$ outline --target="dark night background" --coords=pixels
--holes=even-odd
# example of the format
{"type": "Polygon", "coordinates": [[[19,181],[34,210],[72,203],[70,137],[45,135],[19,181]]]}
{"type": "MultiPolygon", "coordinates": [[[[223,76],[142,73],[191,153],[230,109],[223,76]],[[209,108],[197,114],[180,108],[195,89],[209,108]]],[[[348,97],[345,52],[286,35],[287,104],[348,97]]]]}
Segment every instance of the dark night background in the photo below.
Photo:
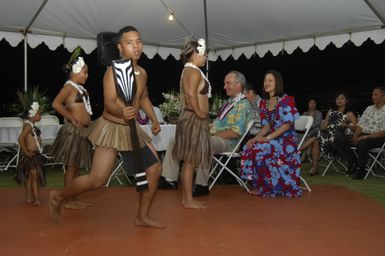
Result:
{"type": "MultiPolygon", "coordinates": [[[[358,113],[362,113],[365,107],[372,103],[370,98],[372,87],[380,85],[385,87],[385,42],[378,45],[369,39],[359,47],[350,42],[346,43],[342,48],[337,48],[331,43],[323,52],[314,47],[305,54],[299,48],[291,55],[282,53],[275,57],[268,53],[262,58],[255,56],[248,60],[242,55],[237,61],[230,57],[225,60],[218,60],[209,64],[209,79],[213,87],[214,93],[220,93],[225,97],[223,87],[224,76],[231,70],[237,70],[245,74],[248,81],[256,84],[261,92],[264,72],[270,69],[276,69],[283,75],[286,92],[295,97],[297,105],[301,113],[306,110],[306,103],[309,98],[316,98],[319,108],[325,113],[334,101],[335,92],[346,91],[351,99],[351,108],[358,113]]],[[[51,52],[44,43],[33,49],[28,47],[28,88],[38,85],[42,89],[47,90],[48,96],[53,99],[65,82],[66,78],[61,68],[68,60],[71,54],[62,46],[51,52]]],[[[3,58],[0,65],[2,73],[2,84],[0,96],[0,116],[12,115],[8,110],[8,105],[16,102],[16,91],[24,87],[23,41],[16,47],[12,47],[3,39],[0,43],[0,53],[3,58]]],[[[143,54],[139,64],[147,70],[149,94],[154,106],[163,102],[162,92],[166,92],[172,89],[179,90],[179,78],[182,68],[182,64],[171,56],[164,60],[157,55],[153,59],[149,59],[143,54]]],[[[91,95],[91,100],[94,112],[93,119],[101,115],[103,98],[102,91],[102,80],[105,68],[97,64],[97,50],[95,49],[90,55],[82,54],[89,67],[89,76],[86,86],[91,95]]]]}

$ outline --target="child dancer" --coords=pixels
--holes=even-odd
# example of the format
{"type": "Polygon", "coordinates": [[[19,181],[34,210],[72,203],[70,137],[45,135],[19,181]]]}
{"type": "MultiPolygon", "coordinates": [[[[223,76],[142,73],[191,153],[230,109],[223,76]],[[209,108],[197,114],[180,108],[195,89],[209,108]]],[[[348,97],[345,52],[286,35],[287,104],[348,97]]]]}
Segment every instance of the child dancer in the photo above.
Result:
{"type": "MultiPolygon", "coordinates": [[[[140,35],[137,29],[128,25],[120,30],[117,37],[117,46],[123,59],[131,59],[132,61],[137,88],[134,100],[134,106],[126,106],[118,96],[113,74],[112,66],[108,68],[104,76],[103,84],[104,100],[104,110],[102,116],[95,121],[87,131],[88,137],[96,146],[92,162],[92,167],[90,174],[77,177],[69,186],[60,191],[51,191],[49,197],[49,212],[52,219],[57,220],[61,219],[61,205],[67,198],[75,196],[90,190],[100,188],[107,180],[110,176],[117,156],[118,151],[126,151],[129,157],[130,165],[134,165],[132,153],[133,148],[130,133],[130,128],[128,121],[136,118],[138,108],[141,107],[152,121],[152,130],[154,134],[160,132],[160,127],[155,115],[151,102],[148,98],[146,87],[147,74],[145,70],[137,64],[142,52],[143,46],[140,35]]],[[[150,141],[150,139],[138,125],[136,126],[145,170],[148,183],[148,191],[141,191],[139,198],[139,207],[137,216],[135,220],[135,225],[156,228],[163,228],[166,226],[159,223],[150,217],[150,210],[155,194],[157,188],[161,170],[161,166],[155,150],[150,141]]]]}
{"type": "MultiPolygon", "coordinates": [[[[51,147],[51,153],[55,158],[55,162],[62,162],[66,166],[64,177],[64,186],[68,187],[79,174],[79,168],[84,168],[89,170],[91,165],[92,150],[92,146],[86,137],[81,135],[86,128],[90,124],[92,112],[89,95],[87,91],[83,86],[88,78],[88,68],[82,57],[79,56],[81,48],[77,48],[72,55],[68,63],[65,67],[65,71],[69,78],[53,101],[52,105],[55,110],[65,118],[64,126],[59,130],[57,138],[51,147]]],[[[81,201],[75,196],[67,199],[64,208],[75,209],[85,209],[89,204],[81,201]]]]}
{"type": "Polygon", "coordinates": [[[24,125],[21,133],[18,139],[21,148],[22,154],[17,167],[15,177],[16,181],[20,184],[24,184],[26,192],[26,202],[30,203],[34,206],[41,206],[40,193],[40,186],[45,186],[46,184],[45,173],[43,168],[44,158],[41,154],[42,150],[42,147],[40,135],[40,131],[34,124],[41,119],[41,115],[39,111],[39,106],[38,102],[34,102],[25,112],[24,117],[24,125]]]}

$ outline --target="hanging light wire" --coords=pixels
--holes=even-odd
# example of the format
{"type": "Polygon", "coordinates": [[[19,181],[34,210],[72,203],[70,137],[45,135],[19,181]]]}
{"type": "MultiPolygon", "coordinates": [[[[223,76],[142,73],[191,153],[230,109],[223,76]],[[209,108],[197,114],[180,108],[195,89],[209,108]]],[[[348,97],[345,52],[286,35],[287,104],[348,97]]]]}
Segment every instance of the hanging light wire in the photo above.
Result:
{"type": "Polygon", "coordinates": [[[192,36],[192,33],[189,31],[188,30],[180,21],[175,14],[176,13],[172,11],[167,5],[164,1],[165,0],[160,0],[160,1],[170,15],[169,15],[168,19],[171,21],[175,20],[189,36],[192,36]]]}

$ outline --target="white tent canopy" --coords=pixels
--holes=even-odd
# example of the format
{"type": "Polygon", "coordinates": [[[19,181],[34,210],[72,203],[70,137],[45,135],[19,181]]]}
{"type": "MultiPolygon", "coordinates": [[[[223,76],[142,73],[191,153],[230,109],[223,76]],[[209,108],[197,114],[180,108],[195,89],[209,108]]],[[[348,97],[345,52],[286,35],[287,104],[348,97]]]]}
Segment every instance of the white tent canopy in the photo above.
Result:
{"type": "Polygon", "coordinates": [[[243,54],[248,58],[257,53],[261,58],[269,51],[275,56],[283,50],[290,54],[298,47],[306,52],[314,45],[322,50],[331,42],[339,48],[350,39],[357,47],[370,37],[377,45],[385,40],[385,0],[226,0],[62,0],[1,0],[0,5],[0,40],[4,38],[14,47],[25,38],[29,46],[33,48],[43,42],[52,50],[63,44],[70,52],[79,44],[87,54],[96,48],[96,35],[101,32],[116,32],[125,25],[134,25],[140,30],[145,44],[144,53],[151,59],[157,52],[163,59],[170,55],[178,59],[181,47],[187,35],[192,35],[196,38],[207,38],[210,51],[209,59],[215,61],[219,56],[224,59],[231,55],[236,59],[243,54]],[[174,14],[175,20],[171,22],[167,19],[170,13],[174,14]]]}

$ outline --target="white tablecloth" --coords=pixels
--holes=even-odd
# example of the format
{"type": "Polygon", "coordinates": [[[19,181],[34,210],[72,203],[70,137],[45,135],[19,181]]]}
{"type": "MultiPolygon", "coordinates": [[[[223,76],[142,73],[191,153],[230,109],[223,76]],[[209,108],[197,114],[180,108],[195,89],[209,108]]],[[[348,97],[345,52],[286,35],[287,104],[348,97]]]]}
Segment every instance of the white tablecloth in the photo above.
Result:
{"type": "MultiPolygon", "coordinates": [[[[155,136],[151,131],[151,125],[141,125],[142,129],[152,138],[152,142],[157,151],[161,151],[166,150],[170,139],[174,136],[177,125],[167,124],[165,125],[161,125],[161,132],[155,136]]],[[[21,131],[21,128],[17,128],[11,127],[13,128],[4,128],[0,129],[0,138],[3,143],[7,142],[11,144],[17,144],[18,137],[21,131]]],[[[45,127],[40,127],[42,132],[41,137],[44,140],[50,140],[48,139],[54,140],[58,131],[58,127],[44,126],[45,127]]]]}
{"type": "Polygon", "coordinates": [[[176,125],[168,124],[166,125],[160,125],[161,127],[161,132],[155,136],[155,135],[152,134],[151,129],[151,125],[141,125],[141,127],[152,139],[152,143],[157,151],[161,151],[166,150],[170,139],[174,137],[176,128],[176,125]]]}

